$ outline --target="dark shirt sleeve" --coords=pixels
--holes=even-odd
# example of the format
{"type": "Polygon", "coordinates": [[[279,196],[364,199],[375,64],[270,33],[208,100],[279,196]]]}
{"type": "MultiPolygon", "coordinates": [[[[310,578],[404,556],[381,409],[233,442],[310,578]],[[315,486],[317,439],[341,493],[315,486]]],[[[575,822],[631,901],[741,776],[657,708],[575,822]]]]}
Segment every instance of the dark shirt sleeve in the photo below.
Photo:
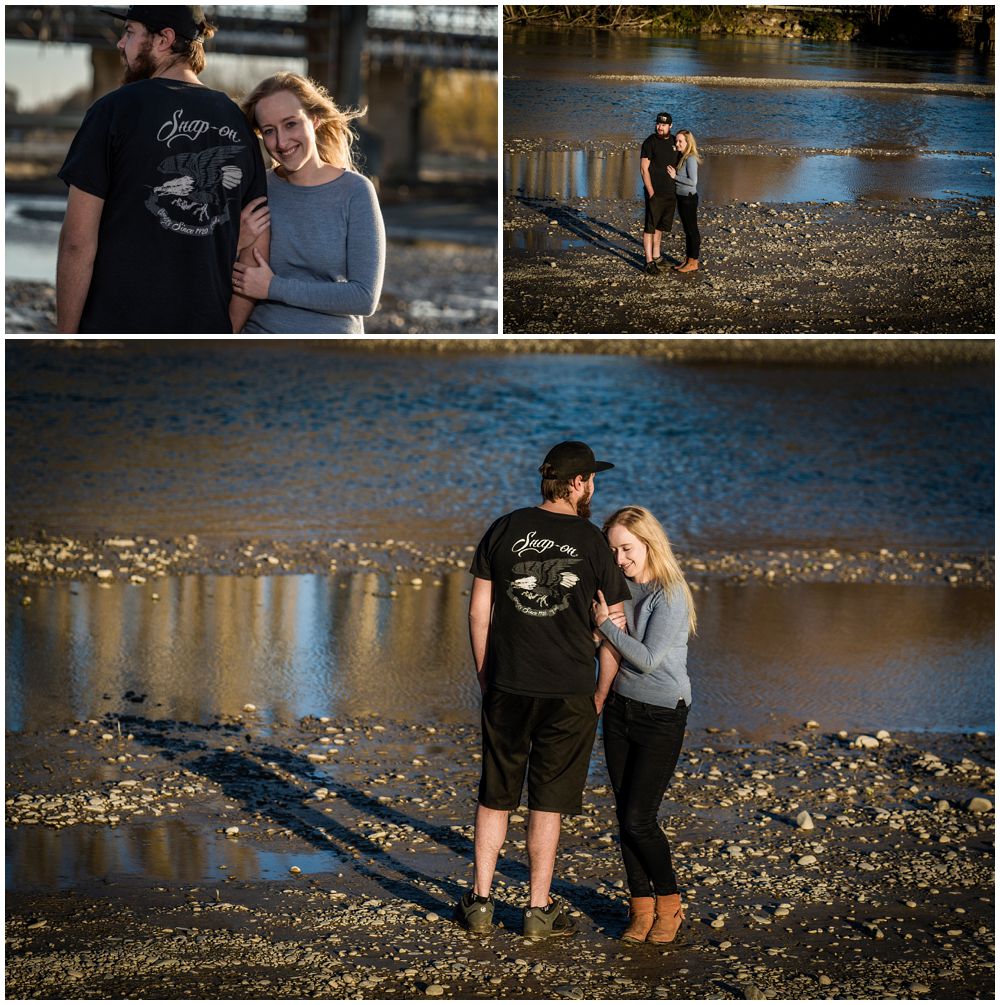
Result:
{"type": "Polygon", "coordinates": [[[260,143],[255,133],[250,130],[251,155],[253,166],[253,172],[250,182],[243,195],[242,207],[246,206],[251,200],[267,195],[267,188],[266,169],[261,151],[260,143]]]}
{"type": "Polygon", "coordinates": [[[505,518],[501,517],[492,524],[484,535],[476,549],[469,571],[474,577],[488,580],[492,580],[491,559],[495,542],[501,531],[505,518]]]}
{"type": "Polygon", "coordinates": [[[598,570],[599,588],[604,595],[606,603],[610,606],[623,602],[631,597],[627,579],[615,562],[612,551],[602,537],[601,541],[600,564],[598,570]]]}
{"type": "Polygon", "coordinates": [[[110,190],[112,167],[112,155],[114,138],[111,105],[109,101],[99,100],[88,110],[80,127],[73,140],[66,158],[58,176],[68,186],[72,185],[93,196],[106,200],[110,190]]]}
{"type": "Polygon", "coordinates": [[[651,144],[648,136],[647,139],[643,141],[640,153],[640,158],[652,159],[652,155],[651,144]]]}

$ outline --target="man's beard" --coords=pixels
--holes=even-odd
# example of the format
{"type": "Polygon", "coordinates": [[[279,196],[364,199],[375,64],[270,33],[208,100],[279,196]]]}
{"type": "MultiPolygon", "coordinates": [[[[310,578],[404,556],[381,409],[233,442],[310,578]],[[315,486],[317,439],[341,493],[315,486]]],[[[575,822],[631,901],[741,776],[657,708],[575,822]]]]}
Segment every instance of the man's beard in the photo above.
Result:
{"type": "Polygon", "coordinates": [[[136,54],[130,67],[123,52],[122,57],[124,66],[123,75],[123,83],[127,84],[152,77],[158,68],[150,56],[151,44],[147,40],[147,45],[136,54]]]}
{"type": "Polygon", "coordinates": [[[579,499],[576,505],[576,511],[578,516],[585,519],[589,519],[591,512],[591,501],[593,493],[592,490],[588,490],[586,494],[579,499]]]}

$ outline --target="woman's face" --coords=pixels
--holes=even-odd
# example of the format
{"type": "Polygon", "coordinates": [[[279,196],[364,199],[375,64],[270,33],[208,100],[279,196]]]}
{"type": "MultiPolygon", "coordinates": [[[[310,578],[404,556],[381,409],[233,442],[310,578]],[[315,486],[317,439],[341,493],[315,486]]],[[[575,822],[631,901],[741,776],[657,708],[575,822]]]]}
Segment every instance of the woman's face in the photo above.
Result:
{"type": "Polygon", "coordinates": [[[688,144],[687,138],[684,134],[680,133],[675,137],[675,147],[677,151],[683,154],[687,150],[688,144]]]}
{"type": "Polygon", "coordinates": [[[637,537],[624,527],[620,525],[614,525],[609,530],[607,536],[609,544],[613,550],[616,562],[626,576],[637,582],[643,582],[646,566],[647,548],[637,537]]]}
{"type": "Polygon", "coordinates": [[[294,172],[315,158],[317,154],[314,123],[308,116],[296,95],[289,91],[280,91],[258,101],[255,110],[255,117],[267,150],[287,172],[294,172]]]}

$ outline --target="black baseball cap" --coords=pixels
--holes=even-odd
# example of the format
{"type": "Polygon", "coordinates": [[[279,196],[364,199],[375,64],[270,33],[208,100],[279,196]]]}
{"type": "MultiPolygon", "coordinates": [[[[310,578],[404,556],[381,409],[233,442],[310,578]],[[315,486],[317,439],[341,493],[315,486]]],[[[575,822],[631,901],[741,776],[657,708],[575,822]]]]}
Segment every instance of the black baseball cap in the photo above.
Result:
{"type": "Polygon", "coordinates": [[[604,461],[597,461],[593,452],[587,444],[579,441],[565,441],[551,447],[538,471],[546,478],[565,480],[573,478],[578,475],[585,475],[614,468],[614,464],[604,461]]]}
{"type": "Polygon", "coordinates": [[[655,122],[658,124],[672,124],[672,117],[670,113],[666,112],[661,112],[657,114],[655,122]]]}
{"type": "Polygon", "coordinates": [[[124,21],[132,20],[141,23],[148,29],[155,32],[170,27],[179,36],[189,40],[200,40],[200,25],[205,22],[202,6],[131,6],[126,9],[97,8],[101,12],[124,21]]]}

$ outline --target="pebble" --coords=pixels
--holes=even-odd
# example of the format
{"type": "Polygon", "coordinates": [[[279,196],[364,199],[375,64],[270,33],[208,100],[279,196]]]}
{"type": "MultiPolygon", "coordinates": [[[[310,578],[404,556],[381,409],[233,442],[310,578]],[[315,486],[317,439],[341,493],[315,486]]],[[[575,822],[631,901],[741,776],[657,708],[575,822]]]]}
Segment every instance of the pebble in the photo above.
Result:
{"type": "Polygon", "coordinates": [[[987,813],[993,810],[993,804],[989,799],[982,797],[974,797],[968,801],[965,808],[969,811],[976,813],[987,813]]]}
{"type": "Polygon", "coordinates": [[[814,865],[818,861],[815,855],[810,854],[806,854],[797,859],[797,864],[803,866],[814,865]]]}
{"type": "Polygon", "coordinates": [[[910,983],[909,990],[915,994],[926,994],[930,992],[930,987],[922,983],[916,982],[910,983]]]}
{"type": "Polygon", "coordinates": [[[765,1000],[767,996],[755,984],[749,983],[743,986],[745,1000],[765,1000]]]}
{"type": "Polygon", "coordinates": [[[874,737],[862,734],[857,737],[854,743],[857,748],[871,749],[879,748],[879,740],[874,737]]]}
{"type": "Polygon", "coordinates": [[[796,820],[797,824],[800,829],[808,831],[814,829],[815,825],[809,812],[804,810],[797,815],[796,820]]]}
{"type": "Polygon", "coordinates": [[[239,834],[239,826],[230,826],[225,829],[225,836],[234,836],[239,834]]]}
{"type": "Polygon", "coordinates": [[[444,993],[444,988],[440,985],[436,984],[432,984],[427,987],[425,992],[427,996],[434,997],[442,996],[444,993]]]}

